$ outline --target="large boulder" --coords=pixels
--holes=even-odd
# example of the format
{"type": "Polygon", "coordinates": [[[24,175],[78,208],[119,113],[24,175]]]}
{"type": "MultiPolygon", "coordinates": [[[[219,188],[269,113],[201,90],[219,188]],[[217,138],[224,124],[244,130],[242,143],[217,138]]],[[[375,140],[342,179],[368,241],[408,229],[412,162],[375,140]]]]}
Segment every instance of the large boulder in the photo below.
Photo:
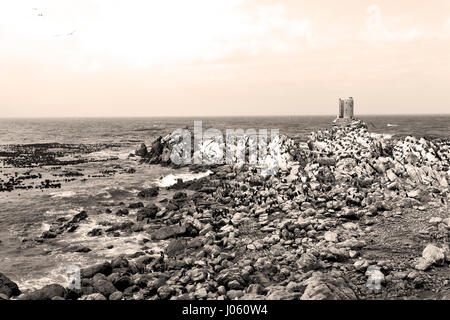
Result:
{"type": "Polygon", "coordinates": [[[71,224],[75,223],[79,223],[80,221],[85,220],[88,216],[86,212],[87,211],[81,211],[81,212],[75,215],[69,223],[71,224]]]}
{"type": "Polygon", "coordinates": [[[129,276],[121,276],[113,282],[116,289],[122,292],[126,289],[130,287],[134,284],[132,280],[129,276]]]}
{"type": "Polygon", "coordinates": [[[157,187],[153,187],[142,190],[138,193],[138,197],[145,198],[151,197],[155,197],[159,195],[158,194],[159,188],[157,187]]]}
{"type": "Polygon", "coordinates": [[[188,228],[184,225],[173,225],[171,226],[166,226],[152,232],[151,237],[152,239],[157,240],[162,240],[186,234],[188,228]]]}
{"type": "Polygon", "coordinates": [[[153,203],[143,208],[139,209],[136,215],[137,217],[137,221],[141,221],[145,219],[154,219],[159,210],[159,207],[153,203]]]}
{"type": "Polygon", "coordinates": [[[55,297],[58,297],[65,298],[66,294],[67,293],[65,288],[58,284],[50,284],[38,290],[25,294],[20,297],[20,300],[50,300],[55,297]]]}
{"type": "Polygon", "coordinates": [[[94,289],[98,292],[102,294],[103,296],[108,297],[113,293],[117,290],[116,289],[112,283],[107,280],[103,279],[98,279],[100,280],[94,281],[94,289]]]}
{"type": "Polygon", "coordinates": [[[445,251],[442,249],[432,244],[428,244],[422,253],[422,257],[418,259],[417,263],[414,267],[418,270],[424,271],[428,269],[433,265],[440,265],[444,264],[445,260],[445,251]]]}
{"type": "Polygon", "coordinates": [[[17,284],[12,281],[7,277],[4,274],[0,273],[0,294],[4,294],[5,295],[9,298],[13,296],[17,296],[21,294],[21,292],[19,289],[17,284]]]}
{"type": "Polygon", "coordinates": [[[105,275],[109,275],[112,271],[112,267],[110,263],[109,262],[105,262],[100,264],[81,269],[81,276],[84,278],[90,278],[94,276],[95,274],[100,273],[105,275]]]}
{"type": "Polygon", "coordinates": [[[303,285],[306,285],[306,289],[301,297],[301,300],[355,300],[358,298],[348,282],[339,274],[333,275],[324,274],[317,272],[311,277],[303,282],[303,285]]]}
{"type": "Polygon", "coordinates": [[[135,150],[135,155],[142,157],[145,157],[148,153],[148,151],[146,145],[143,143],[142,143],[139,148],[135,150]]]}

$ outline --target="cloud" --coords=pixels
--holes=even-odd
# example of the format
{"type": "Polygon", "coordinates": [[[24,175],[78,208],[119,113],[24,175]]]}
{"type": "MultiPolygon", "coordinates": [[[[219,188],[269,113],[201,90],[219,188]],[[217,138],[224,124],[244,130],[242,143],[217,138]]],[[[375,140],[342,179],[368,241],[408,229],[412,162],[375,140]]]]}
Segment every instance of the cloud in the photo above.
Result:
{"type": "Polygon", "coordinates": [[[367,14],[366,21],[366,25],[365,36],[366,40],[373,42],[405,41],[409,41],[417,39],[423,36],[424,32],[419,27],[415,27],[401,28],[401,30],[392,30],[384,23],[380,7],[376,5],[372,5],[367,8],[366,13],[367,14]]]}
{"type": "Polygon", "coordinates": [[[290,18],[284,5],[261,5],[250,8],[243,8],[244,0],[211,1],[207,0],[177,0],[155,1],[136,0],[132,2],[121,0],[95,0],[88,4],[76,1],[69,5],[53,0],[42,0],[40,5],[24,2],[4,8],[0,5],[0,40],[4,49],[2,54],[43,63],[64,64],[73,70],[95,71],[112,63],[116,66],[143,68],[162,63],[178,63],[198,59],[209,61],[237,54],[257,55],[269,52],[278,53],[292,52],[312,39],[311,25],[307,19],[290,18]],[[43,10],[44,17],[37,17],[31,9],[36,6],[43,10]],[[63,34],[76,30],[72,37],[53,37],[54,34],[63,34]]]}

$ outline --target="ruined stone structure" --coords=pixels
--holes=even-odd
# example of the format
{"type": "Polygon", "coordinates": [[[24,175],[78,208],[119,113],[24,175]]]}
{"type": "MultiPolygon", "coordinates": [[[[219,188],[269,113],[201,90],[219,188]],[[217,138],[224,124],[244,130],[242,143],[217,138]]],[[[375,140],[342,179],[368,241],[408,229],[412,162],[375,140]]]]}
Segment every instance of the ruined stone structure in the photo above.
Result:
{"type": "Polygon", "coordinates": [[[354,102],[352,97],[347,98],[349,99],[339,99],[339,113],[337,118],[334,122],[341,123],[347,123],[353,119],[354,119],[354,102]]]}
{"type": "Polygon", "coordinates": [[[350,120],[354,118],[354,102],[352,97],[347,98],[349,99],[339,99],[339,111],[338,120],[350,120]]]}

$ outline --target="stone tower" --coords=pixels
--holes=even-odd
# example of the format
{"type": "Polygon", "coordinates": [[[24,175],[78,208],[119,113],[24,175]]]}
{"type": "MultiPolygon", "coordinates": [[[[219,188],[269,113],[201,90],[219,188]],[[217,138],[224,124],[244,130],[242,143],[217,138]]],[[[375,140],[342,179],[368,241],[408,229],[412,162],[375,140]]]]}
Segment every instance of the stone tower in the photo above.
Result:
{"type": "Polygon", "coordinates": [[[349,99],[339,99],[339,114],[338,119],[353,119],[354,117],[354,102],[352,97],[347,98],[349,99]]]}

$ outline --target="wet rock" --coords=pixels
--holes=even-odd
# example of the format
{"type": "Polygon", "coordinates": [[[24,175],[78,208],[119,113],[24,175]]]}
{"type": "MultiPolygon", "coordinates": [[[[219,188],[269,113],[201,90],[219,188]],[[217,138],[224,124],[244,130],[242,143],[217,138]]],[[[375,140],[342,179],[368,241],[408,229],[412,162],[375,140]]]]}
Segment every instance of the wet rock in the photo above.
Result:
{"type": "Polygon", "coordinates": [[[127,216],[129,213],[128,209],[120,209],[114,214],[117,216],[127,216]]]}
{"type": "Polygon", "coordinates": [[[126,222],[115,224],[106,230],[106,232],[124,231],[131,231],[134,224],[133,222],[129,221],[130,222],[126,222]]]}
{"type": "Polygon", "coordinates": [[[142,221],[145,219],[155,219],[158,212],[160,210],[158,206],[152,203],[152,204],[138,210],[137,215],[137,221],[142,221]]]}
{"type": "Polygon", "coordinates": [[[173,196],[173,199],[176,200],[184,199],[187,198],[187,194],[183,192],[179,191],[180,192],[176,192],[173,196]]]}
{"type": "Polygon", "coordinates": [[[89,247],[81,246],[80,247],[76,247],[72,250],[75,252],[82,253],[87,253],[91,251],[92,251],[89,247]]]}
{"type": "Polygon", "coordinates": [[[100,279],[94,282],[94,289],[99,293],[100,293],[106,297],[110,296],[110,295],[116,291],[116,289],[114,285],[110,282],[108,280],[100,279]]]}
{"type": "Polygon", "coordinates": [[[87,233],[88,236],[93,237],[97,236],[101,236],[103,233],[102,229],[98,228],[95,228],[93,229],[87,233]]]}
{"type": "Polygon", "coordinates": [[[188,246],[188,241],[185,239],[172,239],[168,245],[165,250],[165,254],[170,257],[172,257],[184,252],[187,248],[188,246]]]}
{"type": "Polygon", "coordinates": [[[120,268],[127,268],[129,265],[129,261],[125,258],[122,256],[121,256],[114,258],[111,262],[111,266],[113,269],[120,268]]]}
{"type": "Polygon", "coordinates": [[[128,276],[121,276],[116,280],[114,281],[114,285],[117,289],[118,290],[123,292],[123,291],[129,287],[133,286],[134,283],[133,283],[132,279],[128,276]]]}
{"type": "Polygon", "coordinates": [[[5,295],[9,298],[15,296],[21,295],[21,291],[19,289],[17,284],[12,281],[7,277],[4,274],[0,273],[0,294],[4,294],[5,295]]]}
{"type": "Polygon", "coordinates": [[[143,157],[147,156],[148,152],[146,145],[143,143],[142,143],[139,148],[135,150],[135,155],[138,156],[143,157]]]}
{"type": "Polygon", "coordinates": [[[106,275],[107,275],[111,274],[112,268],[110,263],[109,262],[105,262],[100,264],[81,269],[81,276],[84,278],[92,278],[95,274],[100,273],[106,275]]]}
{"type": "Polygon", "coordinates": [[[167,226],[151,232],[151,238],[155,240],[162,240],[178,236],[181,236],[187,233],[187,227],[184,225],[173,225],[171,226],[167,226]]]}
{"type": "Polygon", "coordinates": [[[44,239],[50,239],[55,238],[57,237],[57,233],[56,233],[52,231],[46,231],[42,233],[41,237],[44,239]]]}
{"type": "Polygon", "coordinates": [[[75,215],[69,223],[71,224],[78,223],[86,219],[87,219],[88,215],[86,212],[87,211],[81,211],[81,212],[75,215]]]}
{"type": "Polygon", "coordinates": [[[143,190],[138,193],[138,197],[145,198],[155,197],[158,196],[159,190],[159,188],[157,187],[152,187],[143,190]]]}
{"type": "Polygon", "coordinates": [[[56,284],[50,284],[38,290],[26,294],[22,296],[21,300],[50,300],[55,297],[60,297],[64,298],[66,295],[66,289],[60,285],[56,284]]]}
{"type": "Polygon", "coordinates": [[[129,208],[131,209],[135,209],[144,207],[144,204],[141,202],[135,202],[137,203],[133,203],[129,204],[129,208]]]}

